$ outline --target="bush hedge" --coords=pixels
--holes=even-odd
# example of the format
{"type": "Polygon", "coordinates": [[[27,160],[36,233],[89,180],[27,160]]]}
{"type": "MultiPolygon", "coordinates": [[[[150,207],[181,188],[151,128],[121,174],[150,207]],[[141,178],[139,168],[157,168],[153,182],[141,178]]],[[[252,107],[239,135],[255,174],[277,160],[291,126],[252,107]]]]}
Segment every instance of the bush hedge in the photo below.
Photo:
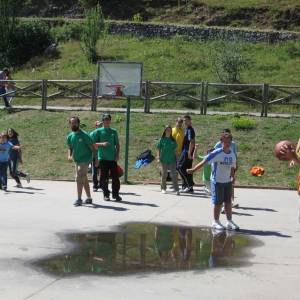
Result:
{"type": "Polygon", "coordinates": [[[19,23],[18,23],[15,29],[11,35],[8,45],[8,50],[6,53],[5,63],[11,66],[18,66],[23,64],[33,57],[42,54],[49,45],[51,44],[52,40],[49,28],[46,24],[37,20],[19,23]]]}

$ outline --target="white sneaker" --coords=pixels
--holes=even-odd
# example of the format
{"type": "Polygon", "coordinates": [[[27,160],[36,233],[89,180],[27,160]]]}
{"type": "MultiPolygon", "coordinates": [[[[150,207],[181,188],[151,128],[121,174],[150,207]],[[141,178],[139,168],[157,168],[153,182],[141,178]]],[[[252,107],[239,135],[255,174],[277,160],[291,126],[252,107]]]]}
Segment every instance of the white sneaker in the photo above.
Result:
{"type": "Polygon", "coordinates": [[[194,192],[193,187],[186,187],[186,188],[182,190],[182,192],[187,193],[193,193],[194,192]]]}
{"type": "Polygon", "coordinates": [[[175,191],[174,187],[170,187],[169,189],[168,187],[168,191],[172,192],[176,192],[175,191]]]}
{"type": "Polygon", "coordinates": [[[222,225],[220,221],[216,220],[214,220],[212,224],[212,228],[218,230],[224,230],[225,229],[223,225],[222,225]]]}
{"type": "Polygon", "coordinates": [[[28,172],[26,175],[26,179],[27,183],[30,183],[30,174],[28,172]]]}
{"type": "Polygon", "coordinates": [[[166,194],[166,190],[162,189],[161,192],[162,194],[166,194]]]}
{"type": "Polygon", "coordinates": [[[204,187],[204,191],[206,194],[210,194],[211,193],[209,189],[206,187],[204,187]]]}
{"type": "Polygon", "coordinates": [[[239,226],[232,221],[233,220],[228,220],[226,224],[226,228],[229,230],[239,230],[239,226]]]}

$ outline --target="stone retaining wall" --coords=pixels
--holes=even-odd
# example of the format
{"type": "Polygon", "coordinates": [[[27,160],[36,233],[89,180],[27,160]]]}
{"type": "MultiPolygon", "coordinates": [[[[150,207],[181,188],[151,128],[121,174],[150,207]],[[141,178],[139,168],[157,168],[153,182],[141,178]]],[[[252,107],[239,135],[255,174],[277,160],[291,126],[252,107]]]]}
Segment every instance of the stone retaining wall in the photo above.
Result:
{"type": "Polygon", "coordinates": [[[218,38],[221,36],[228,40],[241,40],[254,43],[263,42],[273,43],[291,40],[300,40],[300,33],[284,31],[255,31],[231,28],[204,27],[177,25],[169,25],[145,23],[119,22],[109,21],[109,33],[114,34],[130,34],[135,36],[168,38],[176,36],[181,36],[195,40],[209,40],[218,38]]]}

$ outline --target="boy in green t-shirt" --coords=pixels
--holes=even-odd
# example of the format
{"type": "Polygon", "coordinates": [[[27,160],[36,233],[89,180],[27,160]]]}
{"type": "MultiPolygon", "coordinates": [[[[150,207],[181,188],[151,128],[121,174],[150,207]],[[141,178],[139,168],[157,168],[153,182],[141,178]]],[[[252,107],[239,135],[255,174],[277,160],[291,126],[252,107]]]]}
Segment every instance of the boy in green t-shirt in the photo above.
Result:
{"type": "Polygon", "coordinates": [[[77,191],[78,199],[74,202],[74,206],[82,206],[82,193],[83,187],[86,193],[87,197],[85,204],[92,204],[92,200],[90,190],[88,178],[87,176],[89,163],[92,161],[94,150],[93,142],[88,133],[80,129],[80,121],[78,117],[71,117],[69,120],[69,125],[72,131],[72,132],[68,134],[66,141],[69,148],[68,151],[68,160],[75,162],[76,175],[77,191]]]}

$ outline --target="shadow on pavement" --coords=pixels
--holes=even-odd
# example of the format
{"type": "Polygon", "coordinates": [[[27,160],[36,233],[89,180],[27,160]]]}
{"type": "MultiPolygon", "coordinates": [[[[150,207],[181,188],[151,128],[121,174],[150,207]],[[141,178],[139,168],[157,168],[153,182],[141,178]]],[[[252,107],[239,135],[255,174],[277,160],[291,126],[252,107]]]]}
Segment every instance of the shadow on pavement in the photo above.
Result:
{"type": "Polygon", "coordinates": [[[195,191],[192,193],[187,193],[181,192],[180,195],[183,196],[188,197],[192,197],[197,198],[195,197],[204,198],[211,198],[211,196],[207,195],[204,191],[203,193],[199,192],[195,192],[195,191]]]}
{"type": "Polygon", "coordinates": [[[250,210],[264,211],[273,212],[277,212],[276,210],[268,208],[251,207],[244,207],[240,206],[235,209],[250,210]]]}
{"type": "Polygon", "coordinates": [[[121,207],[118,207],[106,205],[93,204],[91,205],[85,205],[83,206],[95,209],[100,209],[98,208],[105,209],[110,209],[118,211],[125,211],[129,210],[129,209],[121,207]]]}
{"type": "Polygon", "coordinates": [[[283,234],[279,232],[275,231],[271,231],[255,230],[245,229],[241,229],[237,232],[247,235],[251,235],[264,236],[273,236],[285,238],[290,238],[293,236],[283,234]]]}
{"type": "Polygon", "coordinates": [[[22,187],[22,189],[33,190],[40,191],[45,189],[31,187],[22,187]]]}
{"type": "Polygon", "coordinates": [[[140,196],[142,195],[131,192],[121,192],[118,194],[123,195],[127,195],[136,196],[140,196]]]}
{"type": "Polygon", "coordinates": [[[129,201],[131,202],[122,200],[121,203],[124,204],[132,205],[141,206],[157,207],[159,207],[158,205],[151,203],[135,202],[129,201]]]}
{"type": "Polygon", "coordinates": [[[233,215],[242,216],[254,216],[251,214],[245,213],[241,213],[233,211],[232,213],[233,215]]]}
{"type": "Polygon", "coordinates": [[[4,193],[8,194],[12,193],[23,194],[36,194],[34,192],[30,192],[18,190],[19,191],[13,190],[8,190],[4,193]]]}

